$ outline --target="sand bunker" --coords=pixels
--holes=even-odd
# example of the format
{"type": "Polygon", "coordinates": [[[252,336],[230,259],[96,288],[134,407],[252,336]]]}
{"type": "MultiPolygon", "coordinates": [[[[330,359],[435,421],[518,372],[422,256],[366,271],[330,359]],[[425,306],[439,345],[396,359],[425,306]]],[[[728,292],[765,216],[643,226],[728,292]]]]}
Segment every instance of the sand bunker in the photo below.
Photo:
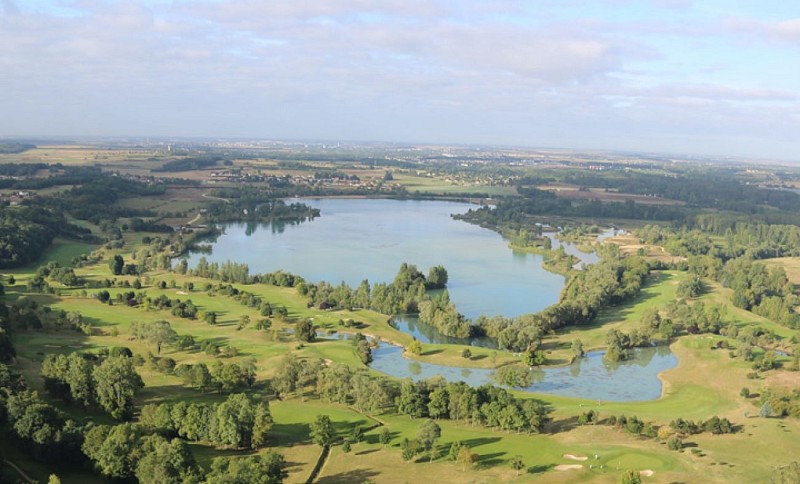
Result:
{"type": "Polygon", "coordinates": [[[558,471],[566,471],[571,470],[580,469],[584,466],[580,464],[562,464],[561,465],[557,465],[554,469],[558,471]]]}
{"type": "Polygon", "coordinates": [[[181,295],[188,295],[188,293],[184,291],[177,291],[176,294],[181,295]]]}
{"type": "Polygon", "coordinates": [[[584,456],[578,456],[571,454],[564,454],[563,457],[564,458],[572,460],[580,461],[584,461],[588,460],[588,457],[584,456]]]}
{"type": "Polygon", "coordinates": [[[652,470],[648,469],[646,470],[639,471],[641,476],[650,477],[652,476],[656,473],[652,470]]]}

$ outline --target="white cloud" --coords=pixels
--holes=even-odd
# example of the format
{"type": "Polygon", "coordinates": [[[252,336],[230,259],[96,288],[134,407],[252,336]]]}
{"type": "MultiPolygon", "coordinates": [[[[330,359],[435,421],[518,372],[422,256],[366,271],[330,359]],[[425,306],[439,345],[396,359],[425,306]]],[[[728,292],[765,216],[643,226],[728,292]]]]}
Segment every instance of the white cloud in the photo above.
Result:
{"type": "Polygon", "coordinates": [[[778,21],[759,21],[747,18],[729,18],[724,21],[725,27],[734,32],[747,33],[754,35],[761,38],[793,44],[800,46],[800,18],[795,18],[778,21]]]}
{"type": "MultiPolygon", "coordinates": [[[[0,134],[136,134],[257,136],[512,143],[613,148],[650,143],[662,149],[678,146],[705,148],[700,141],[704,133],[739,139],[744,131],[762,136],[764,146],[798,128],[798,90],[765,83],[725,82],[724,75],[737,60],[709,58],[704,65],[717,67],[685,74],[677,60],[657,47],[665,39],[704,39],[721,34],[719,26],[701,21],[665,22],[656,17],[627,21],[554,15],[554,3],[397,0],[376,3],[368,0],[203,2],[156,3],[84,1],[71,3],[71,16],[29,11],[10,16],[14,3],[2,0],[0,21],[0,112],[14,114],[0,119],[0,134]],[[660,78],[668,70],[671,79],[660,78]]],[[[725,24],[728,31],[753,33],[775,39],[792,39],[799,27],[795,21],[762,23],[740,21],[725,24]]],[[[635,2],[620,1],[613,8],[630,8],[635,2]]],[[[667,2],[672,7],[692,7],[685,2],[667,2]]]]}

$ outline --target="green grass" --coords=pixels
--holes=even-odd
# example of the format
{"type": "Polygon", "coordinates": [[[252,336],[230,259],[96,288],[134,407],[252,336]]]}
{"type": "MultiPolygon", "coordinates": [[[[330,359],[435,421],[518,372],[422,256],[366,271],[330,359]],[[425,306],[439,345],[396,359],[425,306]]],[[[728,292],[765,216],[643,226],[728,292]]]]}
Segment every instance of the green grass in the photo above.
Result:
{"type": "Polygon", "coordinates": [[[42,265],[48,262],[55,261],[62,265],[69,265],[74,257],[89,253],[97,247],[94,245],[60,238],[56,238],[48,249],[42,255],[37,261],[22,267],[3,271],[7,274],[23,274],[34,272],[42,265]]]}
{"type": "Polygon", "coordinates": [[[631,301],[615,307],[604,309],[592,324],[579,327],[568,327],[560,331],[555,338],[546,340],[548,349],[554,350],[554,356],[563,359],[569,359],[568,351],[572,340],[580,339],[586,349],[604,347],[606,334],[611,329],[617,329],[626,333],[639,326],[642,316],[646,310],[653,308],[661,309],[675,299],[675,292],[678,284],[686,277],[686,273],[675,271],[661,271],[653,274],[645,283],[639,295],[631,301]]]}
{"type": "Polygon", "coordinates": [[[448,195],[473,194],[478,193],[488,196],[513,196],[518,194],[513,187],[507,187],[492,185],[487,185],[464,180],[454,181],[428,177],[403,174],[395,174],[392,183],[396,183],[406,188],[407,191],[414,193],[418,192],[448,195]]]}
{"type": "MultiPolygon", "coordinates": [[[[443,457],[428,465],[426,458],[415,464],[402,462],[398,446],[401,438],[413,438],[421,422],[401,415],[379,415],[394,434],[392,445],[385,449],[378,444],[375,430],[347,456],[336,446],[318,482],[349,482],[367,479],[392,482],[400,476],[410,481],[437,479],[443,482],[506,482],[517,479],[507,461],[519,453],[531,471],[519,478],[552,481],[574,480],[604,482],[615,481],[624,468],[655,470],[654,482],[683,481],[689,476],[709,474],[708,482],[747,482],[739,477],[745,475],[750,482],[767,473],[772,462],[784,463],[800,451],[800,424],[788,420],[785,428],[761,419],[743,419],[744,412],[758,410],[737,395],[744,385],[755,389],[759,383],[746,378],[750,365],[729,357],[727,350],[709,350],[716,337],[702,335],[679,338],[671,347],[679,359],[678,367],[661,374],[665,383],[664,398],[645,402],[599,402],[535,394],[553,408],[554,432],[541,435],[517,435],[440,420],[444,432],[439,446],[444,454],[453,440],[468,441],[480,458],[475,470],[466,472],[443,457]],[[592,407],[603,417],[625,414],[663,425],[678,417],[704,420],[713,415],[726,416],[745,429],[740,434],[715,438],[700,435],[696,440],[707,457],[671,452],[655,441],[644,440],[605,426],[574,428],[574,417],[592,407]],[[576,463],[562,457],[565,453],[600,457],[579,470],[555,472],[554,465],[576,463]],[[765,451],[753,451],[747,433],[781,447],[776,457],[765,451]],[[711,462],[737,462],[737,467],[707,464],[711,462]]],[[[254,323],[261,315],[225,296],[177,288],[159,289],[144,287],[151,298],[163,294],[172,298],[191,299],[200,309],[218,311],[218,325],[173,317],[169,312],[102,304],[94,299],[79,297],[77,289],[64,289],[61,296],[39,295],[31,296],[56,309],[77,310],[98,329],[91,337],[72,331],[17,332],[13,337],[19,354],[17,366],[35,389],[42,390],[38,364],[50,352],[96,351],[103,347],[128,346],[136,353],[156,352],[149,344],[128,339],[131,321],[169,320],[179,334],[191,334],[199,341],[210,339],[237,347],[240,357],[255,357],[259,382],[271,376],[278,361],[288,352],[307,358],[322,358],[362,368],[350,343],[331,336],[301,347],[291,337],[272,342],[266,333],[250,327],[240,331],[235,328],[240,316],[247,314],[254,323]],[[120,334],[111,336],[114,327],[120,334]]],[[[276,423],[271,444],[291,462],[289,482],[305,482],[320,450],[308,441],[308,424],[319,414],[329,414],[343,436],[355,425],[370,425],[370,419],[348,408],[309,398],[270,402],[276,423]]],[[[647,283],[638,298],[625,305],[604,311],[594,326],[568,329],[546,343],[554,348],[550,360],[556,360],[573,338],[581,338],[587,347],[602,346],[607,329],[614,327],[627,331],[638,325],[643,312],[650,307],[661,308],[674,299],[676,286],[686,274],[667,270],[647,283]]],[[[407,345],[412,338],[390,327],[386,316],[368,311],[322,311],[309,307],[295,289],[261,285],[236,286],[288,308],[292,318],[312,318],[321,328],[339,331],[359,331],[407,345]],[[359,330],[338,327],[338,319],[353,319],[363,324],[359,330]]],[[[219,401],[224,396],[200,393],[182,385],[180,379],[144,368],[139,369],[147,386],[137,397],[137,405],[166,401],[219,401]]],[[[463,366],[467,362],[460,356],[461,346],[424,344],[422,359],[433,363],[463,366]]],[[[210,362],[215,359],[198,351],[178,351],[168,348],[161,353],[181,363],[210,362]]],[[[207,466],[214,457],[233,452],[193,443],[192,448],[200,463],[207,466]]],[[[152,272],[152,281],[175,281],[178,286],[191,281],[198,289],[207,281],[177,274],[152,272]]],[[[730,306],[728,316],[742,324],[774,324],[747,312],[739,312],[730,306]]],[[[110,276],[107,266],[100,264],[79,269],[80,275],[97,281],[110,276]]],[[[712,285],[701,300],[729,305],[725,289],[712,285]]],[[[472,365],[489,365],[493,351],[474,347],[472,365]]],[[[95,412],[70,409],[72,415],[110,424],[108,417],[95,412]]],[[[12,299],[23,294],[19,285],[9,288],[12,299]]],[[[48,471],[32,461],[38,479],[48,471]]],[[[506,353],[498,352],[497,364],[513,358],[506,353]]],[[[274,321],[274,328],[289,328],[289,324],[274,321]]],[[[112,296],[124,289],[110,288],[112,296]]],[[[531,394],[515,393],[527,399],[531,394]]]]}

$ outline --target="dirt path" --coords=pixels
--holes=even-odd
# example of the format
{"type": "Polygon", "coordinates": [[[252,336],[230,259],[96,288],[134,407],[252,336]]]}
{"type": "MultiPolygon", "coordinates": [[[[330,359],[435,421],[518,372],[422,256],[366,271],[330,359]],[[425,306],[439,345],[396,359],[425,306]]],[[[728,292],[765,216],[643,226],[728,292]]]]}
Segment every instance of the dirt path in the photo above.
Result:
{"type": "Polygon", "coordinates": [[[211,196],[206,193],[203,193],[201,196],[208,199],[220,200],[225,202],[226,203],[231,203],[231,201],[227,199],[224,198],[211,196]]]}
{"type": "Polygon", "coordinates": [[[186,223],[186,225],[192,225],[198,221],[202,216],[202,214],[201,213],[197,213],[195,217],[186,223]]]}

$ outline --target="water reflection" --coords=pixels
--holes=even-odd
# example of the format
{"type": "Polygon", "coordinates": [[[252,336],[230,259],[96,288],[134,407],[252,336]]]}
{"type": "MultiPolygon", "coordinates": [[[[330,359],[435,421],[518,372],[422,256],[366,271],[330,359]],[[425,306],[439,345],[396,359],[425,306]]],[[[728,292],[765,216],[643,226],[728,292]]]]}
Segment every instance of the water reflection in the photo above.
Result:
{"type": "MultiPolygon", "coordinates": [[[[597,400],[614,401],[655,400],[661,396],[662,385],[657,375],[663,371],[673,368],[677,365],[677,359],[666,347],[635,349],[633,359],[612,364],[604,361],[602,351],[593,351],[565,367],[534,369],[532,384],[522,390],[531,392],[546,393],[597,400]]],[[[452,367],[420,362],[411,363],[405,358],[401,347],[382,343],[373,352],[372,368],[395,377],[419,380],[438,376],[450,381],[463,381],[472,386],[479,386],[493,381],[491,369],[452,367]]]]}
{"type": "Polygon", "coordinates": [[[416,315],[402,315],[394,318],[391,323],[394,328],[411,335],[422,343],[433,344],[455,344],[468,345],[486,348],[497,349],[497,343],[493,340],[487,337],[458,338],[446,336],[442,334],[434,327],[420,321],[416,315]]]}

